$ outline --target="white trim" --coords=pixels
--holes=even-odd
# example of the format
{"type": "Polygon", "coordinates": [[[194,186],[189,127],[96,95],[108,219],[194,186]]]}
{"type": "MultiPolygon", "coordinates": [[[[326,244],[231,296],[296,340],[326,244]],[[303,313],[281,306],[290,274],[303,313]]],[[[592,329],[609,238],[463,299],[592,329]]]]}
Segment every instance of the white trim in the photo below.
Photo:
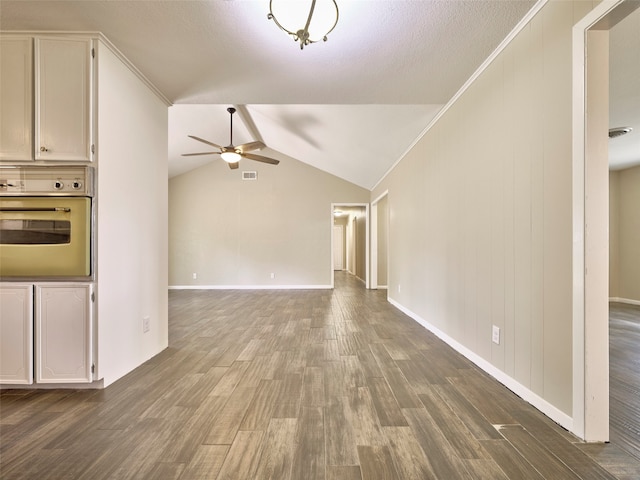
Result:
{"type": "Polygon", "coordinates": [[[370,288],[374,290],[378,288],[378,216],[378,206],[377,202],[371,202],[371,235],[370,242],[371,255],[370,268],[370,288]]]}
{"type": "Polygon", "coordinates": [[[388,301],[393,305],[446,343],[452,348],[465,357],[505,386],[510,390],[532,405],[554,421],[570,431],[573,429],[573,419],[568,415],[551,404],[525,386],[521,384],[497,368],[492,364],[448,335],[389,297],[388,301]]]}
{"type": "Polygon", "coordinates": [[[332,289],[333,285],[172,285],[168,286],[168,290],[305,290],[328,289],[332,289]]]}
{"type": "Polygon", "coordinates": [[[439,120],[457,101],[475,81],[489,66],[498,56],[529,23],[546,4],[550,0],[539,0],[527,13],[483,63],[478,68],[449,101],[443,107],[397,160],[385,173],[371,189],[372,192],[393,170],[416,145],[422,138],[439,120]]]}
{"type": "Polygon", "coordinates": [[[624,0],[604,0],[573,27],[572,35],[573,39],[572,65],[573,73],[573,110],[572,114],[573,124],[572,167],[573,171],[572,214],[573,246],[573,311],[572,315],[573,335],[573,433],[582,439],[591,440],[604,440],[598,432],[594,438],[584,438],[590,429],[586,422],[596,422],[591,412],[587,413],[587,391],[596,387],[594,380],[590,380],[589,375],[594,369],[589,368],[590,363],[597,361],[588,357],[586,353],[585,269],[585,181],[586,106],[585,102],[586,86],[586,31],[624,0]]]}
{"type": "Polygon", "coordinates": [[[389,190],[387,189],[377,197],[370,203],[375,204],[376,204],[380,202],[383,198],[389,194],[389,190]]]}
{"type": "Polygon", "coordinates": [[[388,197],[389,190],[387,189],[371,202],[371,247],[370,245],[371,253],[370,289],[386,289],[386,286],[382,287],[378,285],[378,203],[384,198],[388,197]]]}
{"type": "Polygon", "coordinates": [[[640,306],[640,301],[638,300],[629,299],[618,297],[610,297],[608,302],[625,303],[623,304],[635,305],[640,306]]]}
{"type": "Polygon", "coordinates": [[[574,434],[584,439],[585,425],[585,327],[584,322],[585,308],[584,275],[585,261],[584,220],[585,212],[584,199],[585,187],[584,183],[585,177],[584,155],[585,151],[585,82],[584,78],[585,70],[585,30],[575,26],[572,33],[573,57],[573,129],[572,136],[573,140],[572,179],[572,254],[573,276],[572,289],[573,293],[572,312],[572,356],[573,368],[572,377],[573,383],[572,394],[573,402],[574,434]]]}

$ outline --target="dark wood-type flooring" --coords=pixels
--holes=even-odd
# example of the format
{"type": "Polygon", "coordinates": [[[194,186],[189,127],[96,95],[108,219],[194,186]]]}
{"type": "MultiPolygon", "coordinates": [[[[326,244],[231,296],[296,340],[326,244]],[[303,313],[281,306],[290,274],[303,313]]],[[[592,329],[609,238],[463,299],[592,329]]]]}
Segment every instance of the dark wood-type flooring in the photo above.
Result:
{"type": "Polygon", "coordinates": [[[614,444],[584,444],[549,420],[389,304],[384,291],[368,291],[354,278],[339,274],[334,291],[170,291],[170,347],[105,390],[7,390],[0,392],[0,477],[4,479],[157,479],[258,480],[491,479],[640,479],[640,462],[614,444]]]}
{"type": "Polygon", "coordinates": [[[640,306],[617,303],[610,303],[610,440],[640,459],[640,306]]]}

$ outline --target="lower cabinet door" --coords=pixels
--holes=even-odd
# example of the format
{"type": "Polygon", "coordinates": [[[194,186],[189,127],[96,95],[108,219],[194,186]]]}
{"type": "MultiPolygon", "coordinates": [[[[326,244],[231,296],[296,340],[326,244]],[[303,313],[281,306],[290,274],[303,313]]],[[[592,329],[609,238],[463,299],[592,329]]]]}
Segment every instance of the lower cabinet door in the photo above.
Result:
{"type": "Polygon", "coordinates": [[[33,384],[33,284],[17,284],[10,283],[0,285],[0,384],[33,384]]]}
{"type": "Polygon", "coordinates": [[[36,383],[87,383],[92,381],[91,365],[92,361],[92,325],[90,301],[91,285],[72,285],[56,284],[36,285],[35,340],[36,347],[35,362],[36,383]]]}

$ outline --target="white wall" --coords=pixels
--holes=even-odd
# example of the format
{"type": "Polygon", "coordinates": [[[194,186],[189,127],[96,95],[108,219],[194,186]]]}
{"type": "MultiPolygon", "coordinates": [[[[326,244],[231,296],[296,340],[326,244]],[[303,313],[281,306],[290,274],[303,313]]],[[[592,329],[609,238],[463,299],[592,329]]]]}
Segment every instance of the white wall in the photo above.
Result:
{"type": "Polygon", "coordinates": [[[104,378],[105,387],[165,348],[168,344],[167,255],[167,149],[168,121],[166,104],[147,88],[102,42],[98,50],[98,187],[97,274],[98,376],[104,378]],[[150,331],[143,334],[143,319],[147,315],[150,321],[150,331]]]}
{"type": "Polygon", "coordinates": [[[561,423],[571,424],[572,408],[572,26],[592,9],[593,2],[553,1],[548,3],[441,117],[387,177],[372,191],[372,200],[389,190],[389,299],[442,336],[561,423]],[[499,346],[490,341],[493,324],[502,329],[499,346]]]}
{"type": "Polygon", "coordinates": [[[369,194],[367,190],[285,156],[277,167],[243,159],[238,170],[230,170],[225,162],[218,157],[212,156],[211,163],[169,180],[169,271],[170,285],[181,287],[201,286],[215,288],[242,287],[278,288],[283,286],[300,287],[328,287],[332,284],[331,253],[332,218],[331,203],[367,202],[369,194]],[[258,171],[258,181],[243,181],[240,174],[244,170],[258,171]]]}

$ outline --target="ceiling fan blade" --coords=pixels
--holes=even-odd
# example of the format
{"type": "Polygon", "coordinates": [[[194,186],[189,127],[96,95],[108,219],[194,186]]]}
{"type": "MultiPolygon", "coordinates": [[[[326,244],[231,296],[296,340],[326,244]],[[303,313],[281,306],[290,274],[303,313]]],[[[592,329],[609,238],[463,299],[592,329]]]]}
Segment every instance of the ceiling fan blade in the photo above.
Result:
{"type": "Polygon", "coordinates": [[[219,148],[221,149],[222,147],[221,146],[209,141],[196,136],[190,135],[188,135],[188,137],[196,140],[214,147],[219,148]]]}
{"type": "Polygon", "coordinates": [[[222,152],[200,152],[198,153],[194,153],[180,154],[183,156],[195,156],[208,155],[215,154],[219,154],[222,152]]]}
{"type": "Polygon", "coordinates": [[[237,146],[236,148],[240,150],[242,153],[251,151],[255,150],[259,150],[265,148],[266,146],[263,142],[259,141],[255,141],[237,146]]]}
{"type": "Polygon", "coordinates": [[[230,169],[238,169],[239,167],[239,162],[234,162],[236,163],[228,163],[230,169]]]}
{"type": "Polygon", "coordinates": [[[277,160],[259,155],[257,155],[249,153],[244,153],[243,152],[242,157],[256,161],[257,161],[274,165],[278,165],[280,163],[279,160],[277,160]]]}

